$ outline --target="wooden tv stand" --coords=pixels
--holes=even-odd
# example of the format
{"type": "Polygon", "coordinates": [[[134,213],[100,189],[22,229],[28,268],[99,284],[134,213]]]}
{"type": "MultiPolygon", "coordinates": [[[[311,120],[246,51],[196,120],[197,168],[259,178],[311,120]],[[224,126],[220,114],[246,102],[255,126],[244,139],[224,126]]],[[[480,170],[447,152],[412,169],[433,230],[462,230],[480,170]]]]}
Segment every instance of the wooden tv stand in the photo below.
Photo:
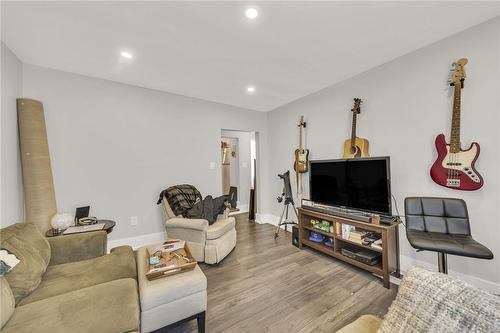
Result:
{"type": "Polygon", "coordinates": [[[382,277],[384,287],[390,288],[390,274],[394,272],[399,278],[399,250],[398,233],[399,221],[390,225],[367,223],[355,220],[305,209],[298,207],[299,217],[299,248],[301,249],[306,246],[378,275],[382,277]],[[336,233],[335,223],[350,225],[365,230],[380,233],[382,241],[382,250],[377,249],[343,239],[336,233]],[[348,257],[342,254],[341,249],[345,246],[351,246],[376,252],[381,254],[381,262],[372,266],[348,257]],[[311,219],[330,222],[333,225],[334,233],[327,232],[313,228],[310,223],[311,219]],[[317,243],[309,240],[309,235],[311,231],[333,239],[333,248],[327,246],[323,243],[317,243]]]}

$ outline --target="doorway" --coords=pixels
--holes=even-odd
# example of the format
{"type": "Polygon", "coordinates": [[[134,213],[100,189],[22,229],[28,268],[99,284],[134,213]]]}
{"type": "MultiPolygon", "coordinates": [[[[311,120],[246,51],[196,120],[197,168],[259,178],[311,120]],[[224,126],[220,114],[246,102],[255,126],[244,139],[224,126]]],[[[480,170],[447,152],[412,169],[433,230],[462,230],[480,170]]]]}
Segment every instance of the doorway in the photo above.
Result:
{"type": "Polygon", "coordinates": [[[223,195],[228,195],[231,206],[231,211],[241,213],[248,212],[255,201],[254,192],[255,186],[256,144],[256,133],[251,131],[230,130],[224,129],[221,132],[221,156],[220,156],[222,175],[222,191],[223,195]]]}

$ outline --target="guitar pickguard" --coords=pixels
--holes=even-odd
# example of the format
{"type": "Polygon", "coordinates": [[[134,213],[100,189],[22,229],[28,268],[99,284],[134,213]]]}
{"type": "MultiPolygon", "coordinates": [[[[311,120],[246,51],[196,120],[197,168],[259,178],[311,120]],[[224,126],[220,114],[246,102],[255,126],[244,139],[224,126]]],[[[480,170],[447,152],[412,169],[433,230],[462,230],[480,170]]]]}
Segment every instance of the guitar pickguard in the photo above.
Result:
{"type": "Polygon", "coordinates": [[[465,151],[461,151],[457,153],[450,153],[450,146],[446,145],[447,153],[445,157],[442,162],[442,167],[448,170],[447,185],[449,187],[460,187],[460,179],[458,176],[464,175],[474,182],[479,184],[481,181],[478,175],[472,167],[472,164],[477,154],[477,148],[474,144],[469,150],[465,151]]]}

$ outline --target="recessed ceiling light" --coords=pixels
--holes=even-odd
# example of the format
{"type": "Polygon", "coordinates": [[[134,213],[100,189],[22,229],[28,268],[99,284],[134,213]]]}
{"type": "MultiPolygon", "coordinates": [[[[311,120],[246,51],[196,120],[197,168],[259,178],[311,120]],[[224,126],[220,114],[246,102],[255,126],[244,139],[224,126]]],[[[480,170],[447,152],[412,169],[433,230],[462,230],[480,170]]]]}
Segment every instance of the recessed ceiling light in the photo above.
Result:
{"type": "Polygon", "coordinates": [[[120,53],[121,57],[128,59],[132,59],[133,57],[134,56],[130,53],[125,51],[123,51],[120,53]]]}
{"type": "Polygon", "coordinates": [[[253,94],[256,90],[254,86],[248,86],[247,89],[246,89],[249,94],[253,94]]]}
{"type": "Polygon", "coordinates": [[[255,8],[248,8],[245,12],[246,17],[250,19],[255,19],[258,15],[259,14],[257,9],[255,8]]]}

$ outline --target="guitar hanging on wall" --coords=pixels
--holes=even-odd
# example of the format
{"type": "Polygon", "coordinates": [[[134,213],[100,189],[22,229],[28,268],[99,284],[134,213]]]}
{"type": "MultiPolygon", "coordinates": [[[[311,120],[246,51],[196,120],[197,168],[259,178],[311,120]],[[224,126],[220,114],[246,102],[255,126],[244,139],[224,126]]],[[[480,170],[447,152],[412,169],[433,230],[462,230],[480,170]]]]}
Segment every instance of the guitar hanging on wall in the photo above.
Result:
{"type": "Polygon", "coordinates": [[[476,171],[475,164],[480,152],[480,145],[474,141],[467,150],[461,150],[460,133],[461,93],[466,75],[464,67],[468,61],[465,57],[455,62],[450,79],[450,85],[454,87],[454,97],[450,144],[446,143],[444,134],[440,134],[436,137],[435,144],[438,156],[430,171],[431,178],[439,185],[453,189],[471,191],[481,188],[483,184],[483,177],[476,171]]]}
{"type": "Polygon", "coordinates": [[[351,138],[344,141],[344,151],[343,158],[365,157],[369,157],[368,147],[369,149],[369,144],[368,140],[356,136],[357,116],[362,111],[360,106],[363,101],[359,98],[354,98],[354,104],[352,110],[352,125],[351,138]]]}
{"type": "Polygon", "coordinates": [[[301,174],[306,173],[308,170],[308,162],[309,150],[304,148],[303,141],[304,138],[303,131],[306,126],[306,122],[304,122],[304,118],[305,117],[301,116],[300,121],[298,125],[299,129],[299,148],[295,150],[295,156],[294,169],[296,173],[297,189],[297,194],[302,193],[301,174]]]}

